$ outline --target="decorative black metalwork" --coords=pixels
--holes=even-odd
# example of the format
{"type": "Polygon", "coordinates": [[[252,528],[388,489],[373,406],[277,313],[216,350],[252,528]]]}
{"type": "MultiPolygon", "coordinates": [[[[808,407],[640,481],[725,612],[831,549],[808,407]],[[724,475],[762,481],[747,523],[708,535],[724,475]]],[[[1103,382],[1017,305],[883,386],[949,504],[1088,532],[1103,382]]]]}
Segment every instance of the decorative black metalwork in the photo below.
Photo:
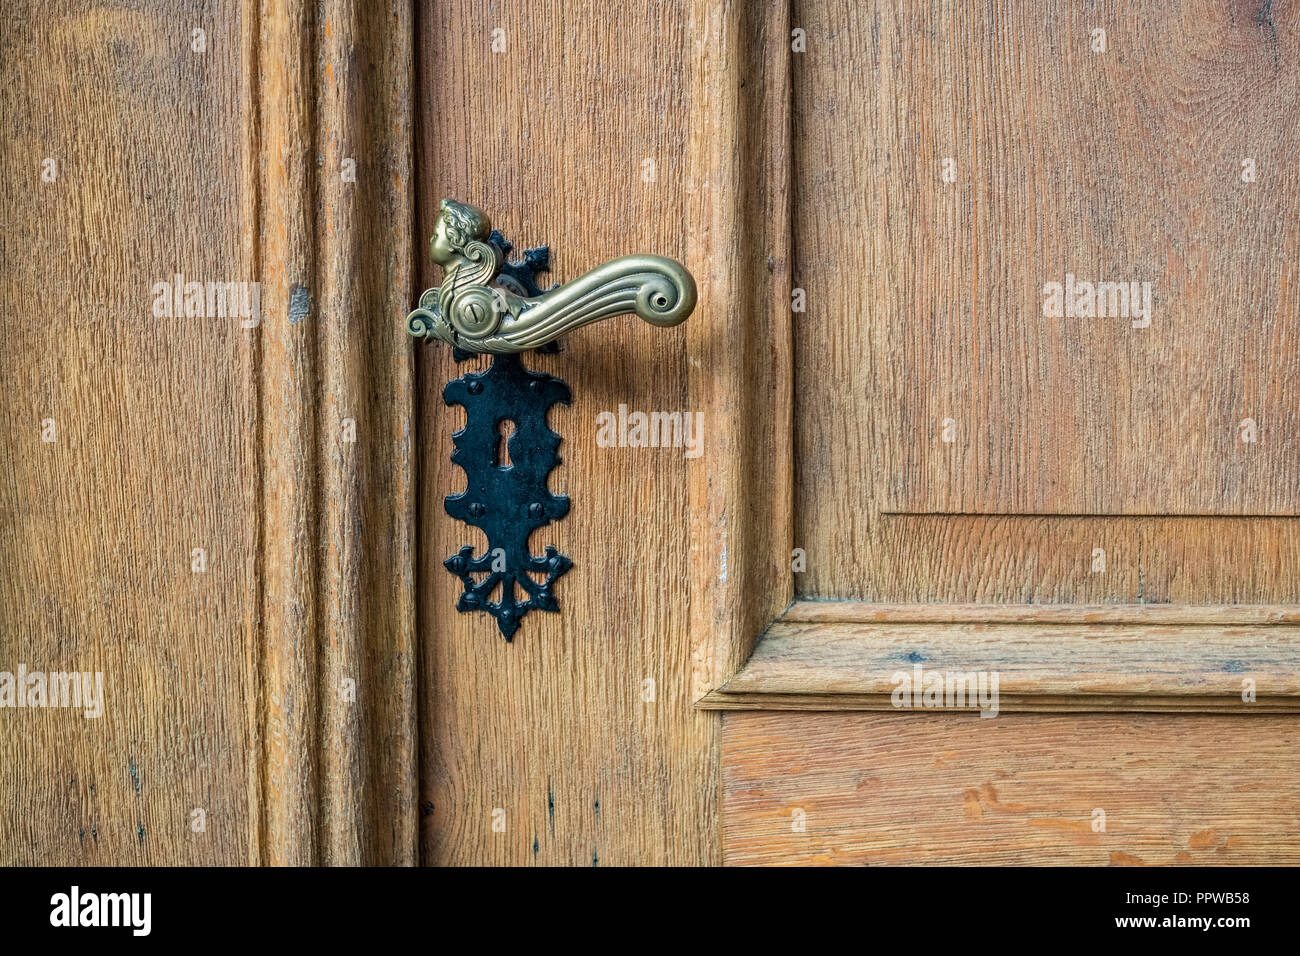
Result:
{"type": "Polygon", "coordinates": [[[524,368],[518,354],[499,354],[488,368],[450,381],[442,392],[447,405],[463,405],[467,413],[466,427],[453,434],[455,450],[450,459],[466,472],[466,491],[445,498],[446,513],[486,532],[489,548],[477,558],[468,544],[443,563],[464,585],[457,609],[463,612],[482,610],[493,615],[504,638],[510,641],[528,610],[559,611],[552,589],[555,581],[572,567],[572,561],[549,544],[541,557],[530,553],[528,538],[534,530],[564,517],[569,512],[569,497],[553,495],[548,488],[548,475],[560,462],[557,452],[561,437],[547,426],[547,414],[552,404],[572,402],[569,386],[559,378],[524,368]],[[503,462],[501,424],[512,421],[515,430],[503,441],[509,460],[503,462]],[[499,602],[489,598],[499,583],[503,589],[499,602]],[[523,601],[516,600],[519,589],[527,596],[523,601]],[[545,576],[540,584],[532,575],[545,576]]]}
{"type": "Polygon", "coordinates": [[[496,280],[508,286],[513,284],[516,294],[531,297],[540,296],[545,292],[536,281],[538,274],[549,271],[549,246],[545,245],[526,249],[522,260],[510,262],[509,254],[514,248],[512,243],[507,240],[499,230],[493,229],[489,235],[489,240],[502,251],[503,263],[496,280]]]}

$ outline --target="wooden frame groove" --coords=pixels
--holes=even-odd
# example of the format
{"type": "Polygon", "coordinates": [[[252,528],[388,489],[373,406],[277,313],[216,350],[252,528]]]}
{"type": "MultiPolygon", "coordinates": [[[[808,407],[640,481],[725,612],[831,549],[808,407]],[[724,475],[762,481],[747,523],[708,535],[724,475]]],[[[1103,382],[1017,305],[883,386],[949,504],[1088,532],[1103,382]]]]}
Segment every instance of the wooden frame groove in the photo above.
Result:
{"type": "Polygon", "coordinates": [[[414,488],[411,437],[413,361],[402,319],[413,287],[412,11],[408,3],[372,8],[352,0],[297,3],[244,5],[242,46],[249,72],[247,169],[255,190],[248,207],[263,310],[248,357],[258,396],[259,513],[248,654],[256,695],[250,703],[250,862],[269,864],[414,864],[417,860],[417,790],[414,488]],[[343,179],[344,159],[355,161],[356,179],[343,179]]]}

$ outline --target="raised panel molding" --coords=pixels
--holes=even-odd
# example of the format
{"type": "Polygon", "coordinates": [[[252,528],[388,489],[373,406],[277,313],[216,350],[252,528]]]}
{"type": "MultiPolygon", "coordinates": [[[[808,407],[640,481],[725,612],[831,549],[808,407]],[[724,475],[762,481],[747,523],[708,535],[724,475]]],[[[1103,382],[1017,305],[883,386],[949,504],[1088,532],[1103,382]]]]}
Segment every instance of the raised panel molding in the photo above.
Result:
{"type": "Polygon", "coordinates": [[[688,326],[690,408],[706,411],[711,447],[707,467],[692,468],[690,485],[691,545],[692,697],[698,700],[733,674],[748,656],[758,635],[795,597],[790,562],[794,524],[792,275],[791,102],[790,8],[787,0],[754,3],[701,0],[693,5],[694,60],[691,71],[695,116],[700,124],[691,139],[689,263],[699,282],[699,304],[688,326]]]}
{"type": "Polygon", "coordinates": [[[923,673],[998,674],[997,711],[1065,711],[1200,712],[1257,714],[1300,711],[1300,608],[1289,606],[1197,606],[875,605],[867,603],[802,601],[796,603],[764,632],[748,662],[723,686],[700,701],[700,708],[727,710],[896,710],[893,693],[918,665],[923,673]]]}
{"type": "Polygon", "coordinates": [[[261,499],[256,568],[251,576],[250,663],[257,692],[250,700],[250,859],[263,864],[412,864],[417,862],[417,782],[411,348],[402,321],[414,287],[412,148],[412,14],[409,3],[248,3],[244,15],[244,53],[249,67],[247,164],[255,189],[246,218],[262,286],[263,324],[251,347],[250,366],[259,401],[261,499]],[[343,179],[344,160],[355,162],[355,182],[343,179]]]}

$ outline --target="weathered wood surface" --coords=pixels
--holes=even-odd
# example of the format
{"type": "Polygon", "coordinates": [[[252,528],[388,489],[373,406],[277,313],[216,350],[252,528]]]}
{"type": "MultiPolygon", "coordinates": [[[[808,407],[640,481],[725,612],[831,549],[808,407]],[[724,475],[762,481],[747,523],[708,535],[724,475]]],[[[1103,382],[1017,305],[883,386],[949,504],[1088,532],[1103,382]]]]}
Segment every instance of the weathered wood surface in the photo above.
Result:
{"type": "Polygon", "coordinates": [[[1198,2],[1135,5],[1020,2],[996,7],[835,3],[796,3],[792,20],[807,31],[807,52],[794,56],[795,284],[807,291],[807,314],[796,315],[797,546],[807,550],[808,571],[796,578],[801,595],[910,602],[1065,603],[1300,603],[1300,541],[1290,520],[1193,517],[1197,514],[1294,514],[1300,498],[1295,452],[1300,420],[1290,394],[1299,375],[1295,215],[1299,207],[1300,74],[1290,42],[1300,22],[1294,6],[1198,2]],[[1069,270],[1081,278],[1153,280],[1156,314],[1145,330],[1120,319],[1044,318],[1040,288],[1069,270]],[[1260,423],[1259,443],[1240,443],[1237,425],[1248,416],[1260,423]],[[1107,52],[1090,52],[1093,28],[1107,30],[1107,52]],[[1107,550],[1106,573],[1089,571],[1094,548],[1107,550]],[[1256,160],[1257,181],[1241,182],[1243,156],[1256,160]],[[957,441],[941,442],[940,421],[952,417],[957,441]],[[946,158],[956,160],[956,183],[941,179],[946,158]]]}
{"type": "Polygon", "coordinates": [[[410,10],[350,4],[159,4],[146,13],[59,2],[9,12],[0,50],[7,141],[2,219],[5,408],[0,476],[0,669],[103,671],[105,716],[92,721],[66,710],[0,711],[0,862],[70,864],[415,862],[412,364],[401,321],[412,289],[410,10]],[[153,286],[180,273],[185,281],[260,284],[260,322],[233,316],[158,317],[153,286]],[[344,157],[356,159],[356,182],[341,177],[344,157]],[[343,680],[356,680],[355,704],[344,698],[343,680]],[[356,443],[344,439],[345,418],[356,423],[356,443]],[[53,420],[54,441],[42,442],[44,419],[53,420]],[[48,157],[58,176],[41,178],[48,157]]]}
{"type": "Polygon", "coordinates": [[[104,716],[92,720],[70,710],[0,709],[0,864],[242,863],[248,859],[247,642],[251,547],[257,504],[254,403],[246,373],[250,335],[237,318],[157,318],[153,312],[155,282],[253,280],[241,202],[251,188],[241,153],[241,10],[219,1],[200,19],[183,3],[164,3],[139,11],[73,3],[7,5],[0,40],[0,112],[5,122],[0,240],[4,402],[0,431],[0,670],[103,672],[104,716]],[[210,46],[203,56],[191,51],[191,26],[206,27],[210,46]],[[194,809],[206,811],[206,833],[190,830],[194,809]],[[207,571],[192,571],[193,550],[202,548],[207,571]],[[41,441],[45,419],[53,420],[54,441],[41,441]],[[54,181],[41,178],[45,159],[54,162],[54,181]]]}
{"type": "Polygon", "coordinates": [[[727,714],[723,716],[723,843],[727,864],[860,864],[1227,865],[1300,863],[1300,754],[1294,746],[1294,718],[1191,715],[1021,715],[984,719],[972,714],[727,714]],[[1093,832],[1097,810],[1104,811],[1105,832],[1093,832]],[[794,829],[796,809],[804,813],[804,831],[794,829]]]}

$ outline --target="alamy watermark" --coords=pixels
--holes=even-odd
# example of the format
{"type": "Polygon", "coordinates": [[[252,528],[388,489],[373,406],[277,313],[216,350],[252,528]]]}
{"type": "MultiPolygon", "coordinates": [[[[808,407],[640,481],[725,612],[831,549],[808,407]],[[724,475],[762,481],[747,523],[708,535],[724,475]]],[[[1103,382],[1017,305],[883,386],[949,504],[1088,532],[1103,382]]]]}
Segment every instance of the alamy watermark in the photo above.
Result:
{"type": "Polygon", "coordinates": [[[128,927],[136,937],[148,936],[151,931],[151,914],[152,894],[148,892],[108,893],[83,892],[78,885],[72,885],[68,893],[57,893],[50,897],[51,910],[49,921],[52,927],[128,927]]]}
{"type": "Polygon", "coordinates": [[[683,448],[685,458],[698,459],[703,453],[703,412],[629,411],[627,404],[619,404],[617,412],[601,411],[596,416],[596,443],[598,447],[665,448],[683,448]]]}
{"type": "Polygon", "coordinates": [[[999,705],[999,675],[997,671],[951,672],[925,671],[919,663],[913,665],[912,671],[896,671],[890,678],[895,687],[891,695],[891,704],[898,709],[979,708],[981,718],[997,717],[999,705]]]}
{"type": "Polygon", "coordinates": [[[151,286],[151,293],[154,297],[152,312],[155,318],[239,318],[244,329],[256,328],[261,322],[260,301],[260,284],[256,282],[238,281],[187,281],[182,274],[175,274],[168,280],[159,280],[151,286]]]}
{"type": "Polygon", "coordinates": [[[1133,328],[1142,329],[1151,325],[1153,302],[1153,283],[1136,281],[1102,281],[1094,282],[1077,280],[1073,273],[1066,273],[1064,282],[1046,282],[1042,288],[1043,300],[1042,311],[1045,318],[1131,318],[1133,328]]]}
{"type": "Polygon", "coordinates": [[[0,708],[66,708],[83,709],[83,718],[92,719],[101,717],[104,709],[103,672],[55,672],[29,671],[25,663],[20,663],[16,672],[0,671],[0,708]]]}

